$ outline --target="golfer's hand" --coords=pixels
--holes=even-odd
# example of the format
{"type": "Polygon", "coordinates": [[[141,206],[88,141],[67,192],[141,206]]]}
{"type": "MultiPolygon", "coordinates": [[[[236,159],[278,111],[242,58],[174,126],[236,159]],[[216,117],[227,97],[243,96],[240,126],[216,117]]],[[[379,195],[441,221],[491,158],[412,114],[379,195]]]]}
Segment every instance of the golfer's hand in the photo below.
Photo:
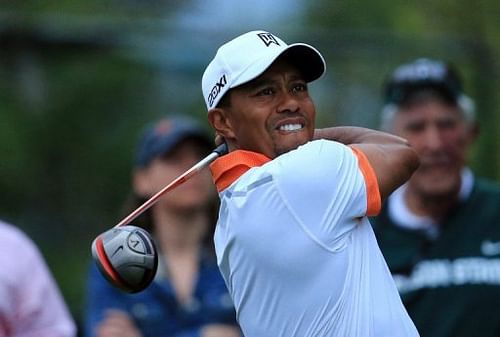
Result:
{"type": "Polygon", "coordinates": [[[114,309],[106,311],[105,317],[103,321],[96,327],[96,335],[99,337],[142,337],[141,332],[137,328],[134,322],[130,316],[126,312],[119,310],[114,309]]]}
{"type": "Polygon", "coordinates": [[[216,146],[218,146],[224,143],[225,141],[223,137],[219,134],[216,134],[215,137],[214,142],[216,146]]]}
{"type": "Polygon", "coordinates": [[[231,325],[217,324],[210,324],[202,328],[201,335],[203,337],[239,337],[241,336],[240,331],[237,327],[231,325]]]}

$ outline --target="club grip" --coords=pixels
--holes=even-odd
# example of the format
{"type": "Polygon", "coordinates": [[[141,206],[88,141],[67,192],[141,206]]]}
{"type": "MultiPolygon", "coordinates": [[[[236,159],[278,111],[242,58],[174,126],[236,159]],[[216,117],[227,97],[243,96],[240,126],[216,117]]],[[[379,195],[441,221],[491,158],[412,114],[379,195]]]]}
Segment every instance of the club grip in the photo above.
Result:
{"type": "Polygon", "coordinates": [[[224,155],[228,153],[228,148],[226,143],[224,142],[212,151],[213,152],[217,153],[220,156],[224,155]]]}

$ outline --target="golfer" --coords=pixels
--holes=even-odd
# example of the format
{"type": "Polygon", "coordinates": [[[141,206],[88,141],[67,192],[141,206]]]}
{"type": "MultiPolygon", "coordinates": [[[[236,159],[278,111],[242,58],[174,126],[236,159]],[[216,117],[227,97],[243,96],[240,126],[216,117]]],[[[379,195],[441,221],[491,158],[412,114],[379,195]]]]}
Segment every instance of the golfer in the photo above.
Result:
{"type": "Polygon", "coordinates": [[[203,93],[208,110],[208,119],[220,139],[226,142],[230,152],[212,163],[211,170],[221,201],[215,239],[218,264],[235,305],[239,322],[246,337],[306,337],[310,336],[363,337],[419,336],[403,306],[393,280],[378,246],[367,216],[377,214],[385,197],[408,179],[419,164],[417,155],[402,138],[373,130],[354,127],[337,127],[315,130],[315,106],[308,92],[308,83],[319,78],[325,71],[325,60],[315,48],[301,43],[288,45],[275,35],[264,31],[252,31],[238,37],[221,46],[205,71],[202,80],[203,93]]]}

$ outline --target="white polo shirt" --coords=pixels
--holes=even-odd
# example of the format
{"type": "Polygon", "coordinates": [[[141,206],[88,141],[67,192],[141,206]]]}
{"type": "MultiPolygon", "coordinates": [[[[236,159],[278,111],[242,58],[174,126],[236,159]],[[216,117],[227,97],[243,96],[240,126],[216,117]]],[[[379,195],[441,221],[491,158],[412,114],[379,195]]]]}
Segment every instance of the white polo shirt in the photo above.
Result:
{"type": "Polygon", "coordinates": [[[246,337],[306,337],[310,336],[361,337],[389,337],[418,336],[416,329],[403,306],[391,275],[380,251],[366,215],[376,215],[380,209],[380,196],[376,177],[366,157],[358,150],[329,140],[316,140],[271,160],[260,154],[238,150],[220,158],[211,165],[212,173],[219,191],[221,202],[219,218],[215,234],[215,243],[218,263],[236,308],[238,320],[246,337]]]}

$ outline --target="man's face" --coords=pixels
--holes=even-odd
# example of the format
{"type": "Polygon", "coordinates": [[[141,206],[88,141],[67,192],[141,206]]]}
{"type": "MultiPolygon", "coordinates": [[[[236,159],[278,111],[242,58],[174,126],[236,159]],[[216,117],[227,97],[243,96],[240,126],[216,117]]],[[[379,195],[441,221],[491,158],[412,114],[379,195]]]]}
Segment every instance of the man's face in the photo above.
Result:
{"type": "Polygon", "coordinates": [[[432,99],[420,102],[399,110],[396,114],[394,121],[394,132],[408,140],[420,157],[421,163],[419,168],[413,175],[409,182],[409,188],[423,196],[434,197],[445,196],[459,192],[461,181],[460,176],[462,167],[465,165],[467,149],[474,137],[471,124],[466,122],[461,112],[457,107],[449,105],[437,99],[432,99]]]}
{"type": "Polygon", "coordinates": [[[261,76],[230,91],[230,106],[225,108],[227,117],[234,139],[230,139],[238,149],[248,150],[258,152],[272,158],[296,148],[312,139],[314,131],[315,107],[309,95],[307,84],[298,70],[293,66],[282,60],[278,60],[265,71],[261,76]]]}

